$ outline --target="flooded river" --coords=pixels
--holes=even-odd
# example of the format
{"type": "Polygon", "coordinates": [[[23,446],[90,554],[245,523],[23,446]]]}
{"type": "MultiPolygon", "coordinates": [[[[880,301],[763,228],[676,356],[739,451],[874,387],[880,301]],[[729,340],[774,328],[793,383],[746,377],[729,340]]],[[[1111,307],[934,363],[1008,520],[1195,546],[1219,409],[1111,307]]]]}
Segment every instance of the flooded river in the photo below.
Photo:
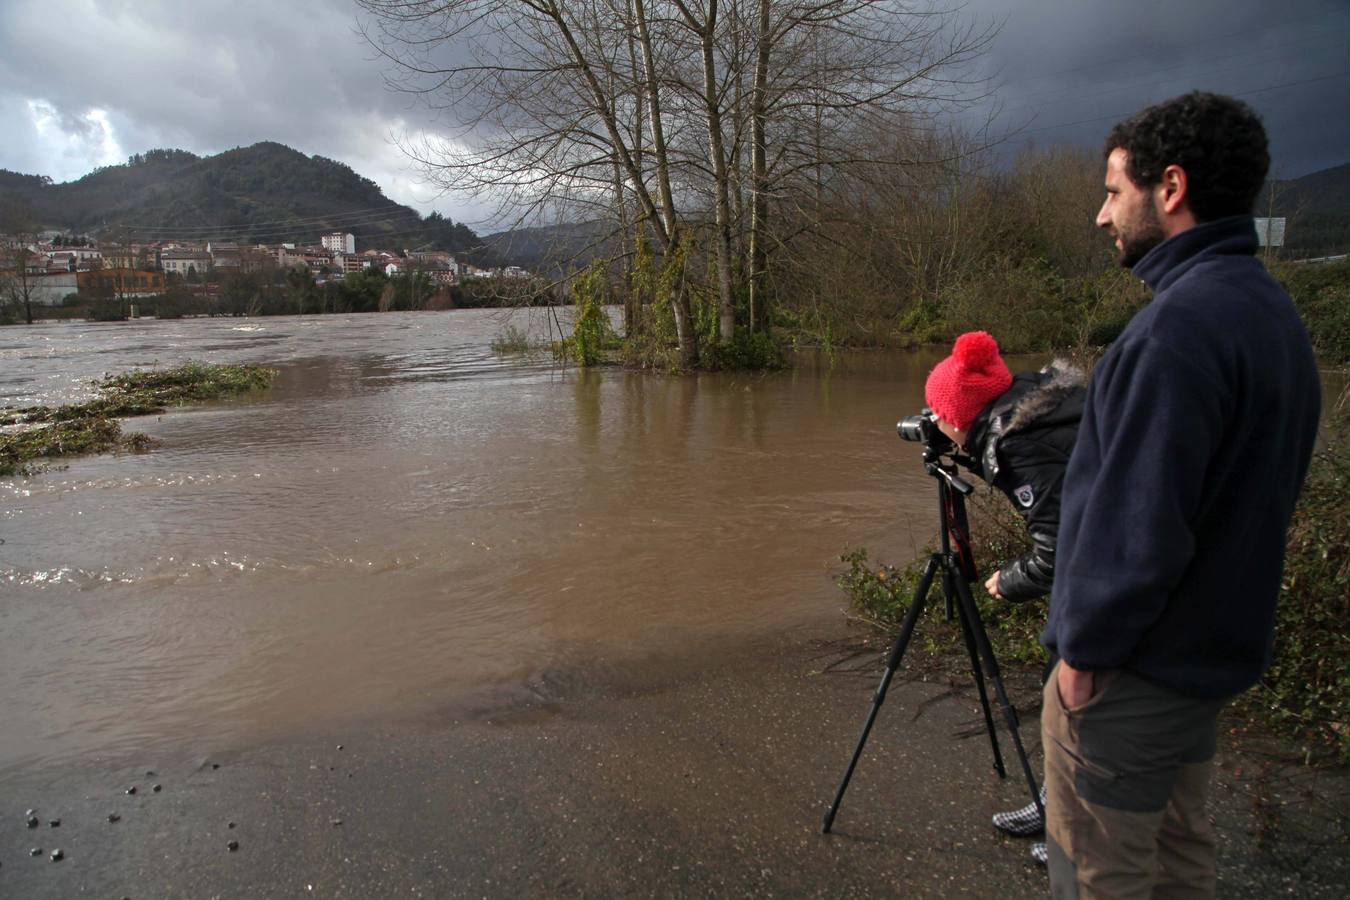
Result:
{"type": "MultiPolygon", "coordinates": [[[[0,482],[0,771],[87,754],[199,744],[214,746],[351,718],[410,713],[491,691],[534,690],[550,679],[617,679],[648,666],[702,667],[745,643],[840,616],[845,600],[833,583],[841,550],[863,545],[890,561],[904,561],[934,528],[933,489],[919,466],[919,449],[896,438],[895,419],[920,409],[922,380],[934,355],[847,354],[830,369],[809,355],[784,374],[678,376],[557,368],[549,358],[497,357],[488,345],[509,321],[500,311],[456,311],[353,316],[45,324],[0,329],[0,405],[68,402],[89,395],[88,381],[105,373],[193,361],[264,363],[281,371],[273,390],[259,397],[181,409],[123,424],[160,442],[150,454],[85,457],[34,477],[0,482]]],[[[511,320],[543,336],[548,322],[518,311],[511,320]]]]}

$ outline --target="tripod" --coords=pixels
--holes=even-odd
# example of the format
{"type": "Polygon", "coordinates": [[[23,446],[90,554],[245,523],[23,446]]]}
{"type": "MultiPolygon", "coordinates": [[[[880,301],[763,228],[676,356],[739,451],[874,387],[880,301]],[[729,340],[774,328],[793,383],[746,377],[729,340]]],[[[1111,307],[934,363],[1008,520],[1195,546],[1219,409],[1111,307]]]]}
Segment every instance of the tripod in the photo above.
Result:
{"type": "Polygon", "coordinates": [[[965,499],[974,490],[960,475],[957,463],[962,459],[953,453],[951,461],[943,462],[943,452],[930,441],[924,451],[925,471],[937,481],[942,548],[928,559],[899,633],[892,648],[857,745],[831,805],[823,818],[822,833],[829,833],[849,783],[892,680],[926,604],[928,592],[940,569],[948,622],[956,612],[960,624],[993,753],[995,769],[1001,779],[1007,777],[986,689],[986,676],[991,681],[1038,812],[1044,817],[1037,784],[1021,740],[1017,715],[1005,691],[998,664],[969,586],[977,573],[970,545],[965,499]]]}

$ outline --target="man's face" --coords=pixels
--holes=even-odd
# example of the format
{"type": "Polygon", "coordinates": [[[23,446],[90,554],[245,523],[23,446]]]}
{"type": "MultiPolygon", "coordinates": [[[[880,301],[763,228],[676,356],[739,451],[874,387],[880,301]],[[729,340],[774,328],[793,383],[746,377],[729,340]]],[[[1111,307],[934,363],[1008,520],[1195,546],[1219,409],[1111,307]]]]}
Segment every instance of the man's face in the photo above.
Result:
{"type": "Polygon", "coordinates": [[[1119,252],[1118,264],[1127,268],[1132,267],[1150,250],[1166,238],[1156,207],[1153,192],[1135,185],[1126,174],[1127,152],[1122,148],[1115,148],[1108,157],[1105,184],[1107,197],[1096,218],[1096,225],[1109,230],[1119,252]]]}

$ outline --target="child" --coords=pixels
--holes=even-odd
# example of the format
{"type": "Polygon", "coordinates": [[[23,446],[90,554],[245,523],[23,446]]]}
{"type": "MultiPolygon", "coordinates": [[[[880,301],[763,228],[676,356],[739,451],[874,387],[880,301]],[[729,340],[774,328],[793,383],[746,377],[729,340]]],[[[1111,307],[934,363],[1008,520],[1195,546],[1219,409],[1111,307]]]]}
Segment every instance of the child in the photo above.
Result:
{"type": "MultiPolygon", "coordinates": [[[[975,462],[975,473],[1007,496],[1024,521],[1033,545],[1024,555],[1005,563],[986,580],[985,587],[993,597],[1020,602],[1048,595],[1053,580],[1063,478],[1076,437],[1085,399],[1084,377],[1077,369],[1057,361],[1039,371],[1012,375],[1000,355],[995,339],[983,331],[963,333],[956,341],[951,355],[933,367],[925,386],[925,400],[938,418],[938,428],[975,462]]],[[[993,825],[1015,836],[1033,836],[1045,828],[1034,802],[1021,809],[994,814],[993,825]]],[[[1044,842],[1032,847],[1032,857],[1044,865],[1047,858],[1044,842]]]]}

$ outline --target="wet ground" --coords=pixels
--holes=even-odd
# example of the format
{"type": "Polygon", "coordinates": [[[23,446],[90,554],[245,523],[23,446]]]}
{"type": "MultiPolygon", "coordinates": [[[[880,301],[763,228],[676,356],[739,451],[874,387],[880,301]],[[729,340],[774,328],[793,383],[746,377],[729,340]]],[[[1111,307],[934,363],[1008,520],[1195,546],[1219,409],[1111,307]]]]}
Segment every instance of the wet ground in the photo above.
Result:
{"type": "MultiPolygon", "coordinates": [[[[830,837],[818,831],[879,679],[877,651],[842,621],[838,554],[862,546],[889,563],[913,558],[935,527],[934,493],[915,446],[895,437],[895,419],[918,410],[931,354],[847,354],[831,365],[805,358],[790,373],[688,376],[556,368],[549,359],[498,358],[487,345],[507,321],[493,310],[443,313],[55,325],[8,331],[0,343],[0,403],[70,402],[102,373],[186,361],[267,363],[281,373],[265,396],[178,410],[128,423],[159,442],[147,455],[84,457],[36,477],[0,480],[0,898],[222,896],[1038,896],[1047,886],[1026,845],[995,834],[989,814],[1027,802],[1024,784],[997,781],[969,678],[934,665],[895,684],[830,837]]],[[[1341,896],[1347,872],[1346,777],[1293,767],[1283,747],[1226,753],[1214,810],[1223,843],[1223,896],[1341,896]]],[[[1035,755],[1035,672],[1014,679],[1035,755]]]]}
{"type": "MultiPolygon", "coordinates": [[[[673,659],[653,659],[611,683],[595,672],[546,671],[524,687],[479,695],[410,719],[379,719],[283,742],[87,760],[6,780],[0,800],[0,896],[121,897],[205,896],[305,897],[442,896],[795,896],[1014,897],[1043,895],[1048,882],[1027,856],[1028,841],[999,837],[988,824],[990,813],[1025,802],[1025,785],[995,777],[974,694],[956,663],[907,666],[892,688],[830,836],[819,834],[819,822],[853,746],[879,672],[878,648],[841,624],[749,646],[727,645],[722,665],[691,671],[673,659]],[[34,808],[40,827],[25,827],[26,808],[34,808]]],[[[1221,897],[1340,897],[1349,878],[1346,775],[1299,769],[1276,747],[1240,752],[1224,749],[1213,808],[1221,839],[1221,897]]],[[[1008,686],[1023,703],[1026,739],[1036,759],[1035,672],[1013,672],[1008,686]]]]}

